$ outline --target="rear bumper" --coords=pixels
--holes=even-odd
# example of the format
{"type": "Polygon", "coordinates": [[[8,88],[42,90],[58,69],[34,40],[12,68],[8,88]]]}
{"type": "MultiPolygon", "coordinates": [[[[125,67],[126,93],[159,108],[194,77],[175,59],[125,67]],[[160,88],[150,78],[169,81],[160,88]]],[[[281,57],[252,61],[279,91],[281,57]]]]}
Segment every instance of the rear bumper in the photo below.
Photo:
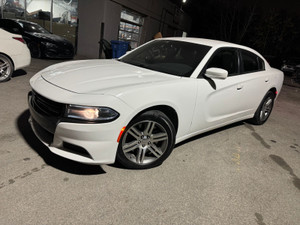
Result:
{"type": "Polygon", "coordinates": [[[31,57],[30,52],[26,46],[25,44],[24,47],[22,50],[21,54],[13,55],[12,57],[14,64],[14,69],[16,70],[29,66],[31,62],[31,57]]]}

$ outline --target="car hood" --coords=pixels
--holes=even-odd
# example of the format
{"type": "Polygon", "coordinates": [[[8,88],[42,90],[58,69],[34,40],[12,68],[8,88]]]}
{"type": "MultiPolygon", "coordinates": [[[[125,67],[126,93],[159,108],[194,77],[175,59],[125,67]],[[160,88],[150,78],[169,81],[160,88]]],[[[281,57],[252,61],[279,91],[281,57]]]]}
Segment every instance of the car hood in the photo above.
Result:
{"type": "Polygon", "coordinates": [[[114,60],[84,60],[80,61],[75,61],[53,65],[40,72],[43,79],[56,86],[69,91],[82,94],[106,94],[117,95],[127,90],[131,90],[134,88],[141,88],[145,85],[153,84],[159,82],[164,82],[172,80],[178,80],[179,77],[174,76],[142,68],[114,60]]]}
{"type": "Polygon", "coordinates": [[[34,32],[32,33],[26,32],[26,33],[42,40],[44,40],[57,43],[69,43],[69,41],[68,41],[62,37],[54,34],[38,33],[34,32]]]}

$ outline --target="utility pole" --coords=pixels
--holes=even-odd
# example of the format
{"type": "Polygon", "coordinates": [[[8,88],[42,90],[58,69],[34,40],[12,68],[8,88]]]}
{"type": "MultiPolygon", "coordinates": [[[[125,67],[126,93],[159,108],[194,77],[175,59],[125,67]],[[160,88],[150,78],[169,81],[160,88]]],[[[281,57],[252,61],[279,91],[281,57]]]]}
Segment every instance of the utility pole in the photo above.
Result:
{"type": "Polygon", "coordinates": [[[53,30],[52,24],[53,18],[53,0],[51,0],[51,5],[50,18],[50,31],[52,34],[53,30]]]}

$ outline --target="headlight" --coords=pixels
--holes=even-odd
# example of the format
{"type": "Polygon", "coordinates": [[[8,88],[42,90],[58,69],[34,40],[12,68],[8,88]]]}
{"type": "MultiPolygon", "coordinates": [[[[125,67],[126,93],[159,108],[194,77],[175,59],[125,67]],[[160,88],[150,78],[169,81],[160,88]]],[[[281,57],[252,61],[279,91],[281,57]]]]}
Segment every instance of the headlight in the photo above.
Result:
{"type": "Polygon", "coordinates": [[[68,105],[67,108],[65,116],[68,118],[78,119],[81,120],[93,122],[109,122],[114,120],[119,117],[119,113],[110,108],[106,107],[94,107],[86,106],[72,105],[68,105]]]}

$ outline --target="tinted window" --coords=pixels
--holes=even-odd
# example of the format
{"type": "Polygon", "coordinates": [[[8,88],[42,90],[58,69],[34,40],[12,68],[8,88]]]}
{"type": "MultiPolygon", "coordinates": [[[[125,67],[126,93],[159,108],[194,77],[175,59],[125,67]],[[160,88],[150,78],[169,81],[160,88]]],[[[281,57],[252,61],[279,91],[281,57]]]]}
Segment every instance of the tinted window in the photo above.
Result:
{"type": "Polygon", "coordinates": [[[9,32],[10,32],[8,24],[9,23],[5,20],[0,20],[0,27],[5,30],[9,32]]]}
{"type": "Polygon", "coordinates": [[[259,57],[257,57],[258,62],[259,70],[265,70],[265,65],[263,60],[259,57]]]}
{"type": "Polygon", "coordinates": [[[19,27],[18,24],[17,25],[14,21],[8,20],[0,20],[0,27],[5,30],[11,33],[20,34],[21,32],[19,27]]]}
{"type": "Polygon", "coordinates": [[[203,58],[207,53],[211,47],[187,42],[166,40],[155,40],[141,47],[129,54],[122,58],[121,61],[127,63],[157,71],[179,76],[189,77],[193,72],[203,58]]]}
{"type": "Polygon", "coordinates": [[[9,21],[9,27],[12,33],[19,34],[21,34],[20,26],[16,23],[12,21],[9,21]]]}
{"type": "Polygon", "coordinates": [[[224,69],[228,71],[228,75],[234,75],[238,73],[238,60],[237,51],[234,49],[224,49],[217,51],[217,52],[208,63],[207,68],[215,67],[224,69]]]}
{"type": "Polygon", "coordinates": [[[18,21],[18,24],[22,27],[24,31],[28,32],[37,33],[44,33],[49,34],[49,32],[39,25],[37,24],[30,23],[18,21]]]}
{"type": "Polygon", "coordinates": [[[264,63],[262,59],[253,53],[243,50],[242,49],[241,53],[243,65],[243,72],[246,73],[259,71],[264,70],[264,63]]]}

